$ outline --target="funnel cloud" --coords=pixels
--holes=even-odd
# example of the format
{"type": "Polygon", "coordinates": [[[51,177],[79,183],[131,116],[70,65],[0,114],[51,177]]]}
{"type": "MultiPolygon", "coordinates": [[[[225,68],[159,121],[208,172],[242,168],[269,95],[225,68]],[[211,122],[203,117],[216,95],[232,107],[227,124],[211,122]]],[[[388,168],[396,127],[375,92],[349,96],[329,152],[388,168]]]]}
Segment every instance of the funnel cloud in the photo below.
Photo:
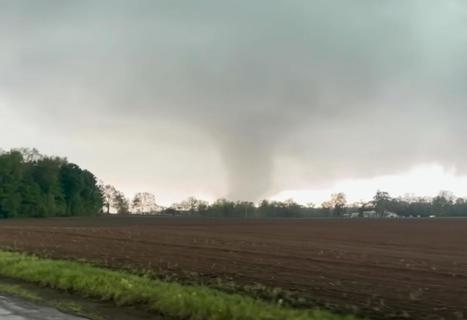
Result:
{"type": "Polygon", "coordinates": [[[455,168],[457,175],[466,175],[467,58],[467,4],[464,0],[329,1],[187,1],[28,1],[3,1],[0,16],[0,147],[35,146],[49,153],[67,155],[124,190],[149,189],[172,200],[194,194],[255,201],[286,189],[321,188],[340,179],[362,178],[399,173],[419,164],[434,163],[455,168]]]}

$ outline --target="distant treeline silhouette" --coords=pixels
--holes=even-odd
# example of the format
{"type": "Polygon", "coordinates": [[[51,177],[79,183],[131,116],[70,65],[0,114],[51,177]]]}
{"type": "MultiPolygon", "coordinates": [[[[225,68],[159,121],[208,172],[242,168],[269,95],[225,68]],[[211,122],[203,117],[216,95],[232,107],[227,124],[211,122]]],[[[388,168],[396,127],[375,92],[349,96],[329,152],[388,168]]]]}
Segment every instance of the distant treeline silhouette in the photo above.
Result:
{"type": "Polygon", "coordinates": [[[343,193],[332,194],[330,201],[325,201],[319,208],[312,204],[305,206],[299,204],[291,199],[284,201],[273,201],[263,200],[257,206],[252,202],[239,201],[235,202],[224,199],[220,199],[211,204],[194,198],[190,198],[178,204],[175,204],[161,212],[162,214],[183,215],[196,215],[210,217],[234,217],[278,218],[335,217],[392,217],[396,216],[403,217],[446,217],[467,216],[467,201],[463,198],[456,198],[451,192],[443,191],[435,198],[411,197],[403,197],[393,198],[386,192],[378,191],[371,201],[348,204],[343,193]]]}
{"type": "Polygon", "coordinates": [[[467,216],[467,201],[463,198],[456,198],[451,192],[443,191],[435,198],[409,197],[392,198],[387,192],[378,191],[371,201],[348,204],[344,193],[332,194],[330,200],[324,202],[318,207],[311,203],[305,206],[298,204],[292,199],[284,201],[275,201],[263,200],[257,204],[247,201],[231,201],[223,198],[211,203],[192,197],[166,208],[157,205],[155,196],[151,193],[143,192],[136,194],[131,202],[124,194],[110,185],[98,184],[96,176],[63,158],[43,156],[35,149],[23,149],[0,152],[0,218],[21,217],[91,216],[104,213],[129,214],[188,215],[209,217],[244,218],[283,218],[328,217],[425,217],[433,216],[444,217],[467,216]]]}
{"type": "Polygon", "coordinates": [[[64,158],[43,156],[36,149],[16,149],[8,152],[0,152],[0,217],[6,218],[13,217],[39,217],[96,215],[102,211],[103,198],[95,177],[91,172],[81,169],[78,165],[68,162],[64,158]]]}

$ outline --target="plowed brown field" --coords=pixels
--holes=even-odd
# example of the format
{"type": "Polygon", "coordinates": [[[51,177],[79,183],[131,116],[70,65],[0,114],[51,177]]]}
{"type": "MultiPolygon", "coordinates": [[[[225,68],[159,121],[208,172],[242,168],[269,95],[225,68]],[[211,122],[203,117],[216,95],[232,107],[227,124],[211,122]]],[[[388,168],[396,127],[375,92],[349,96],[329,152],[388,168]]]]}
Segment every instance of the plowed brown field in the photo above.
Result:
{"type": "Polygon", "coordinates": [[[467,219],[335,220],[315,219],[247,220],[141,217],[112,217],[108,218],[53,219],[43,220],[0,220],[0,246],[60,258],[87,259],[115,267],[130,266],[144,269],[195,272],[204,277],[232,278],[239,284],[259,283],[292,291],[303,298],[302,302],[309,306],[341,305],[343,310],[354,308],[358,314],[376,318],[455,319],[467,319],[467,219]]]}

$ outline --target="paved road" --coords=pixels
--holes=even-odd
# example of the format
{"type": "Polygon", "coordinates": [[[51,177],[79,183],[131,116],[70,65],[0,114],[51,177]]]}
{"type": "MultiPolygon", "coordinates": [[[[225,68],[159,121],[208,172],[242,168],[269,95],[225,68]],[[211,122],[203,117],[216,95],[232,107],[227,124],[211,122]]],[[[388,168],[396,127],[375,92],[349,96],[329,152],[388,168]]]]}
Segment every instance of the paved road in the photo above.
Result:
{"type": "Polygon", "coordinates": [[[39,306],[35,305],[31,303],[15,297],[5,296],[0,294],[0,319],[3,320],[86,320],[86,319],[65,314],[61,312],[51,308],[39,306]]]}

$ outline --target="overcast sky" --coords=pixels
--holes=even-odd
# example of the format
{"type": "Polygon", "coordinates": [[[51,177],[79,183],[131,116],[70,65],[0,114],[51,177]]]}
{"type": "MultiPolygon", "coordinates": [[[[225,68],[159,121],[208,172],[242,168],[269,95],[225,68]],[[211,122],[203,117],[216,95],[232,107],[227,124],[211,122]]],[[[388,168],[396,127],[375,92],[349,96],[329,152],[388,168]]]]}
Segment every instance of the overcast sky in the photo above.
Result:
{"type": "Polygon", "coordinates": [[[308,194],[343,188],[350,193],[359,188],[361,197],[379,187],[385,188],[384,179],[391,179],[394,192],[412,187],[414,193],[427,192],[426,183],[432,183],[432,190],[451,188],[455,191],[467,188],[467,2],[463,0],[306,0],[208,1],[204,0],[138,1],[38,1],[0,0],[0,148],[36,147],[43,153],[64,156],[131,195],[138,191],[152,191],[163,204],[193,195],[210,200],[219,197],[255,200],[265,197],[297,196],[304,202],[308,194]],[[422,183],[416,173],[423,169],[435,177],[440,173],[443,178],[422,183]]]}

